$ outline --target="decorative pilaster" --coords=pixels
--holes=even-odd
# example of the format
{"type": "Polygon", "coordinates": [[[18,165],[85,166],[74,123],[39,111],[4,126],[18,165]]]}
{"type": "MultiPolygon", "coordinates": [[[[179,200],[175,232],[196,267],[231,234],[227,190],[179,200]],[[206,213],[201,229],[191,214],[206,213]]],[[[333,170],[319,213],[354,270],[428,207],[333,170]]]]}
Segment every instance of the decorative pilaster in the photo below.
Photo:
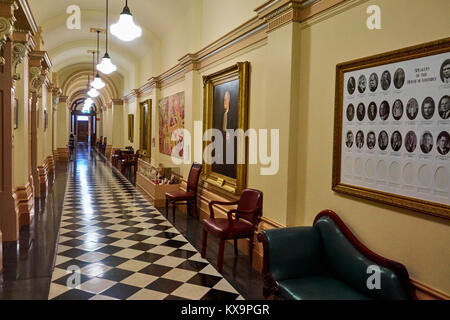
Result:
{"type": "Polygon", "coordinates": [[[15,21],[14,12],[17,8],[16,3],[0,2],[0,50],[3,54],[0,58],[0,147],[0,202],[1,206],[0,213],[0,226],[3,241],[15,241],[18,239],[19,231],[18,213],[16,212],[13,194],[13,174],[14,170],[13,151],[12,105],[14,88],[13,89],[12,66],[12,45],[11,38],[13,30],[13,25],[15,21]]]}
{"type": "Polygon", "coordinates": [[[33,220],[34,216],[34,202],[32,185],[29,183],[25,186],[16,188],[14,195],[16,202],[16,209],[19,214],[19,224],[21,228],[25,226],[29,226],[33,220]]]}

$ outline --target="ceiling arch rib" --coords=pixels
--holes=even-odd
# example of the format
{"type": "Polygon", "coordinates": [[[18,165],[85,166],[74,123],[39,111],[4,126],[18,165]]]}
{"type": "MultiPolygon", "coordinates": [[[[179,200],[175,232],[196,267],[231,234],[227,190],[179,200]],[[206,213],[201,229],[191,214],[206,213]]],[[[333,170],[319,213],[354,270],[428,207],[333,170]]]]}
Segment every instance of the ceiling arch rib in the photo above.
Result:
{"type": "MultiPolygon", "coordinates": [[[[90,75],[90,79],[91,81],[93,76],[91,71],[85,70],[81,70],[75,72],[67,77],[62,83],[61,88],[64,93],[68,93],[70,91],[69,88],[80,81],[84,81],[85,87],[87,87],[87,83],[90,75]]],[[[119,98],[119,92],[113,80],[106,76],[100,76],[105,83],[105,87],[101,90],[107,90],[113,98],[119,98]]]]}

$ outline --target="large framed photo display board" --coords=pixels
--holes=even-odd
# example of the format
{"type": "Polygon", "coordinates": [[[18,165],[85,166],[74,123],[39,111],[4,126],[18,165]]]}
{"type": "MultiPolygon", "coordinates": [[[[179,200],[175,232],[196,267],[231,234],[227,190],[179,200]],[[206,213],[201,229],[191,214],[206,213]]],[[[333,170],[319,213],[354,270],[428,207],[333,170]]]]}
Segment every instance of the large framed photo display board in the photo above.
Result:
{"type": "Polygon", "coordinates": [[[337,65],[336,88],[333,176],[332,187],[334,191],[445,218],[450,220],[450,38],[441,40],[337,65]]]}

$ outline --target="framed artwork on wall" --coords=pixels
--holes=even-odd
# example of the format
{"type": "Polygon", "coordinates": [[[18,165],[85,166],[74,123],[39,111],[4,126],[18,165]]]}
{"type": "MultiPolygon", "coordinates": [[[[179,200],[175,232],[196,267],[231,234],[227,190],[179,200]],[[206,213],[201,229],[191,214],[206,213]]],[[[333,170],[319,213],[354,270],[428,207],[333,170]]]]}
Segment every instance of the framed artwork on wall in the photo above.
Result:
{"type": "Polygon", "coordinates": [[[248,123],[249,80],[250,62],[240,62],[228,68],[207,76],[203,76],[204,88],[204,132],[214,129],[218,136],[213,138],[210,134],[209,140],[204,142],[204,148],[210,158],[204,165],[204,181],[228,193],[239,195],[246,186],[247,166],[246,162],[248,150],[244,135],[235,133],[243,133],[247,131],[248,123]]]}
{"type": "Polygon", "coordinates": [[[140,103],[140,152],[144,160],[151,163],[151,142],[152,120],[152,100],[150,99],[140,103]]]}
{"type": "Polygon", "coordinates": [[[15,98],[14,103],[14,129],[18,129],[19,115],[19,103],[17,98],[15,98]]]}
{"type": "Polygon", "coordinates": [[[129,114],[128,117],[128,138],[129,142],[133,143],[134,141],[134,114],[129,114]]]}
{"type": "MultiPolygon", "coordinates": [[[[185,92],[181,92],[159,100],[159,150],[161,154],[172,156],[174,148],[178,145],[182,145],[183,138],[183,133],[177,130],[185,128],[185,92]],[[177,140],[172,140],[174,133],[176,136],[177,140]]],[[[184,149],[182,148],[174,153],[174,157],[183,158],[184,149]]]]}
{"type": "Polygon", "coordinates": [[[337,66],[336,87],[333,175],[332,189],[337,192],[404,208],[444,218],[450,219],[450,37],[442,40],[340,64],[337,66]]]}

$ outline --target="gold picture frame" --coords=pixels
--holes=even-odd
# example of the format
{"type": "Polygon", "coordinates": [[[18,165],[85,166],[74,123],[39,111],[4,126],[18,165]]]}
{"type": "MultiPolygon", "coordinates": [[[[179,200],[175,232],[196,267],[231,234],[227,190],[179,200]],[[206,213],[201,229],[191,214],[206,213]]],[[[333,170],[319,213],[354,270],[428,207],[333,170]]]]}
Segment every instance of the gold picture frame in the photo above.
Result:
{"type": "MultiPolygon", "coordinates": [[[[204,132],[214,128],[214,116],[215,108],[223,108],[223,103],[221,106],[217,103],[224,95],[222,91],[221,97],[217,97],[220,87],[229,84],[233,84],[234,92],[231,88],[233,98],[228,100],[230,105],[229,110],[234,108],[237,109],[237,116],[235,111],[233,123],[237,123],[237,128],[228,128],[231,129],[240,129],[246,132],[248,128],[249,87],[250,77],[250,62],[241,62],[213,74],[203,77],[204,89],[204,132]],[[238,91],[234,90],[238,87],[238,91]],[[238,86],[235,82],[238,81],[238,86]]],[[[216,168],[214,164],[204,163],[203,176],[203,180],[217,190],[236,196],[240,195],[242,191],[246,188],[248,148],[247,141],[243,141],[245,149],[245,164],[236,163],[232,165],[222,164],[224,171],[232,172],[232,174],[225,174],[216,168]]],[[[210,140],[203,143],[204,151],[213,142],[210,140]]],[[[226,93],[230,98],[230,92],[226,91],[226,93]]]]}
{"type": "Polygon", "coordinates": [[[134,114],[129,114],[128,117],[128,138],[129,142],[133,143],[134,141],[134,114]]]}
{"type": "MultiPolygon", "coordinates": [[[[439,65],[434,60],[446,59],[446,54],[450,52],[450,38],[444,39],[411,47],[369,57],[339,64],[336,68],[335,118],[334,133],[332,190],[339,193],[386,204],[446,219],[450,219],[450,206],[445,204],[446,199],[441,202],[423,200],[423,196],[406,196],[402,194],[401,190],[395,193],[379,191],[383,188],[376,188],[362,187],[354,184],[341,182],[345,179],[345,172],[348,168],[342,159],[347,155],[342,152],[349,152],[350,148],[354,148],[352,135],[351,143],[347,143],[343,140],[350,138],[345,127],[348,126],[347,122],[352,121],[353,117],[349,117],[348,110],[353,103],[348,104],[343,102],[349,99],[352,91],[358,94],[358,90],[355,91],[355,83],[358,87],[358,72],[366,76],[374,70],[389,70],[389,66],[398,71],[400,69],[411,70],[411,65],[422,63],[424,67],[430,65],[439,65]],[[345,83],[345,77],[347,77],[347,83],[345,83]],[[343,109],[347,107],[347,112],[343,109]]],[[[450,86],[444,83],[444,78],[441,82],[442,70],[440,77],[435,66],[433,75],[429,74],[427,79],[434,79],[437,87],[441,90],[448,90],[450,86]]],[[[392,84],[390,90],[394,98],[396,94],[398,99],[409,99],[396,85],[394,86],[394,77],[392,77],[392,84]],[[406,98],[401,98],[403,94],[406,98]]],[[[419,79],[426,73],[421,73],[419,67],[414,74],[409,73],[409,78],[404,79],[404,83],[409,85],[412,83],[416,84],[414,78],[419,79]]],[[[423,157],[420,153],[420,147],[414,150],[419,153],[413,161],[417,161],[416,168],[420,168],[420,162],[423,157]]],[[[411,129],[407,126],[412,124],[411,118],[403,118],[403,125],[406,131],[411,129]]],[[[400,161],[410,161],[402,158],[406,158],[411,150],[405,150],[399,157],[400,161]]],[[[419,121],[420,114],[417,120],[418,131],[424,129],[419,126],[425,126],[425,121],[419,121]]],[[[440,120],[432,120],[441,125],[445,125],[438,117],[436,108],[435,118],[440,120]]],[[[363,98],[355,98],[354,107],[363,98]]],[[[387,157],[395,154],[395,149],[387,153],[387,157]]],[[[387,100],[388,93],[382,93],[386,96],[379,101],[387,100]]],[[[429,158],[434,160],[439,158],[439,154],[429,158]]],[[[402,84],[404,91],[411,90],[402,84]]],[[[428,128],[433,127],[433,123],[429,122],[428,128]]],[[[354,128],[352,134],[358,130],[358,126],[354,128]]],[[[388,148],[392,148],[392,140],[388,146],[388,148]]],[[[393,179],[389,176],[387,186],[390,185],[389,179],[393,179]]],[[[417,82],[420,83],[429,82],[430,80],[417,82]]],[[[376,148],[381,148],[381,145],[376,145],[376,148]]],[[[419,187],[415,191],[418,195],[419,187]]],[[[441,91],[438,91],[438,95],[441,96],[441,91]]],[[[377,129],[368,129],[376,132],[377,129]]],[[[361,121],[355,117],[355,121],[361,121]]],[[[364,147],[370,148],[368,144],[364,147]]],[[[375,101],[376,98],[369,98],[375,101]]],[[[380,139],[376,143],[380,144],[380,139]]],[[[352,161],[351,166],[355,165],[352,161]]],[[[372,124],[366,124],[367,127],[372,124]]],[[[391,123],[395,123],[392,119],[391,123]]],[[[363,123],[360,128],[365,125],[363,123]]],[[[403,175],[405,175],[403,167],[403,175]]],[[[433,199],[430,195],[429,199],[433,199]]],[[[421,94],[417,93],[418,97],[421,94]]],[[[385,130],[379,128],[378,130],[385,130]]],[[[385,131],[389,132],[390,129],[385,131]]],[[[355,146],[358,141],[356,140],[355,146]]]]}
{"type": "Polygon", "coordinates": [[[151,147],[152,149],[151,143],[152,121],[152,99],[147,100],[140,103],[139,111],[140,115],[140,154],[142,157],[142,159],[150,163],[151,161],[151,147]]]}

